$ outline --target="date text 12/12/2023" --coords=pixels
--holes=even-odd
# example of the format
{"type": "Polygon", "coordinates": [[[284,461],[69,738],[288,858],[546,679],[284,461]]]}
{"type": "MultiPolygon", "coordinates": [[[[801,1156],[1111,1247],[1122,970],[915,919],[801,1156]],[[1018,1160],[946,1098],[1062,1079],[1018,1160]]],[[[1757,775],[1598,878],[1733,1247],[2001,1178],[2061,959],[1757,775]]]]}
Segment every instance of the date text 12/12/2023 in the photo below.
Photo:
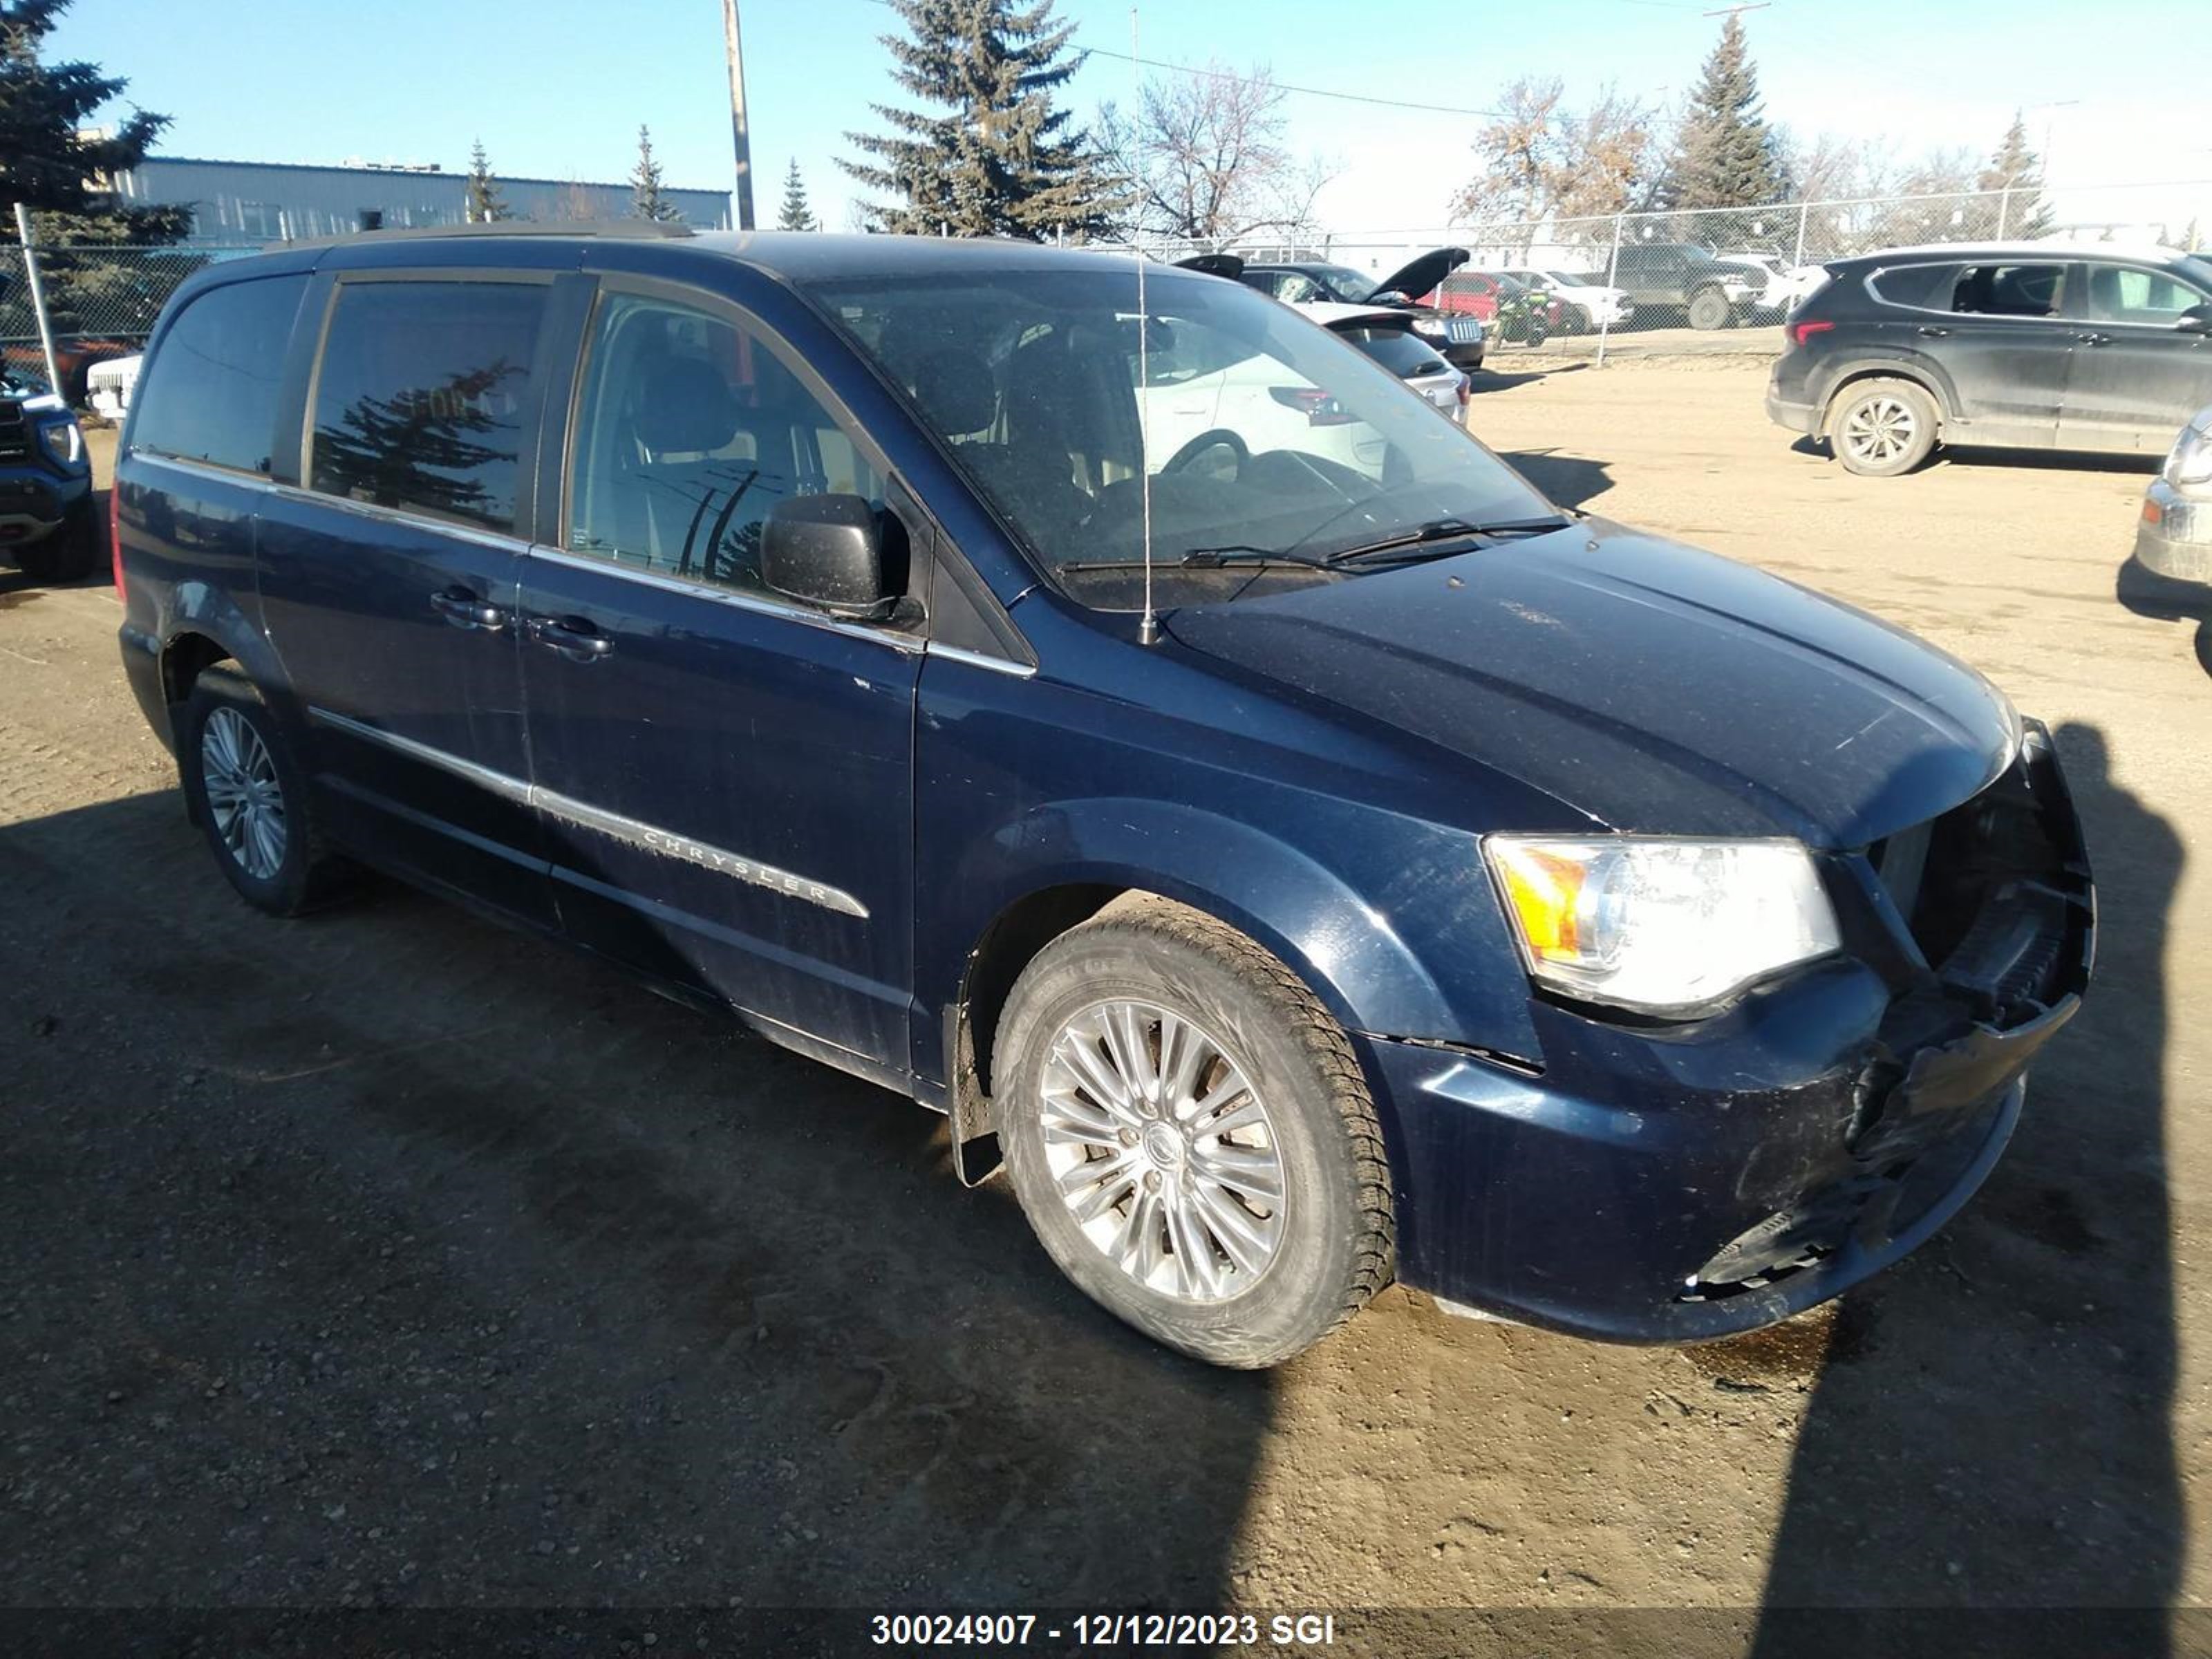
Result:
{"type": "Polygon", "coordinates": [[[1156,1646],[1170,1648],[1261,1646],[1295,1648],[1333,1646],[1337,1636],[1335,1614],[1324,1613],[1256,1614],[1168,1613],[1088,1613],[1052,1617],[1029,1613],[872,1614],[869,1634],[874,1644],[905,1647],[1022,1648],[1052,1642],[1075,1648],[1156,1646]]]}

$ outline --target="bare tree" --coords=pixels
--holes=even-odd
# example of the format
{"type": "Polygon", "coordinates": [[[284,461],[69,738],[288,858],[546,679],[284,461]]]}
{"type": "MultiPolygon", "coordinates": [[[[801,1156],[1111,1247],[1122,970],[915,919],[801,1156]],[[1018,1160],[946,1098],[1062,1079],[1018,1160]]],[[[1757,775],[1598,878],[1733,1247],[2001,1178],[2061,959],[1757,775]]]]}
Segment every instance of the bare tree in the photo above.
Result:
{"type": "Polygon", "coordinates": [[[1133,119],[1108,105],[1099,122],[1103,146],[1114,169],[1136,185],[1135,223],[1146,234],[1217,249],[1262,234],[1295,241],[1313,226],[1315,200],[1334,172],[1318,159],[1296,155],[1285,143],[1285,93],[1263,65],[1240,75],[1216,62],[1187,75],[1145,83],[1133,119]]]}
{"type": "Polygon", "coordinates": [[[1522,79],[1511,82],[1500,96],[1501,113],[1479,133],[1474,146],[1483,169],[1453,198],[1452,212],[1461,221],[1514,225],[1526,232],[1518,240],[1532,241],[1540,227],[1551,227],[1547,240],[1595,241],[1607,234],[1599,220],[1640,207],[1656,174],[1661,121],[1652,108],[1607,85],[1587,108],[1578,112],[1565,106],[1560,81],[1522,79]]]}

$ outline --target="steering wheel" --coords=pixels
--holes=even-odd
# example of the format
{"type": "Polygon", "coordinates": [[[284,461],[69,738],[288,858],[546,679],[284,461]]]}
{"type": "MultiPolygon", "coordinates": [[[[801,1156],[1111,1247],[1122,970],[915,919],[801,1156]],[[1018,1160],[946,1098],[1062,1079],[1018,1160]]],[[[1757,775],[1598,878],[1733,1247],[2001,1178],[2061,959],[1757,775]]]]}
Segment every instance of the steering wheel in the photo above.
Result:
{"type": "Polygon", "coordinates": [[[1163,474],[1176,472],[1185,468],[1200,455],[1214,447],[1225,446],[1234,454],[1239,474],[1252,457],[1244,440],[1236,432],[1228,428],[1216,428],[1200,433],[1181,446],[1160,470],[1163,474]]]}

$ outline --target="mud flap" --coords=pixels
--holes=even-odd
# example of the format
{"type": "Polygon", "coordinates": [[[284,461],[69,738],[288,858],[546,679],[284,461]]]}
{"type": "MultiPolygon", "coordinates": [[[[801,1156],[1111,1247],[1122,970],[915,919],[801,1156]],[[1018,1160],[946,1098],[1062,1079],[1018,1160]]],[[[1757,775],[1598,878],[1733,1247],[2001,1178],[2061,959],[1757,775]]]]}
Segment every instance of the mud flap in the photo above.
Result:
{"type": "Polygon", "coordinates": [[[976,1188],[992,1178],[1003,1167],[1003,1156],[996,1129],[994,1103],[981,1088],[963,1004],[948,1007],[945,1018],[944,1052],[951,1058],[948,1113],[952,1162],[956,1176],[963,1187],[976,1188]]]}

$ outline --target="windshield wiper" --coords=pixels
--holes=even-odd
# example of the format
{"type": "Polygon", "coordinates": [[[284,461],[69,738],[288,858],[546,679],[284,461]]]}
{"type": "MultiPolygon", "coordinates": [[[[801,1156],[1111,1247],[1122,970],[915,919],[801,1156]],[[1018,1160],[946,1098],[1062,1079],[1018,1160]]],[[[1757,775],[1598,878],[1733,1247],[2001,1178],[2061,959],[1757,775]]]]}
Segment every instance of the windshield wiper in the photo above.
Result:
{"type": "Polygon", "coordinates": [[[1470,538],[1540,533],[1567,527],[1567,519],[1554,515],[1532,519],[1475,523],[1455,518],[1435,520],[1409,531],[1331,553],[1322,562],[1332,567],[1353,563],[1394,554],[1407,557],[1429,556],[1413,551],[1430,544],[1463,540],[1470,538]]]}
{"type": "MultiPolygon", "coordinates": [[[[1279,564],[1326,569],[1332,567],[1333,560],[1285,550],[1239,544],[1189,550],[1174,560],[1158,559],[1152,562],[1156,568],[1217,568],[1236,566],[1279,564]]],[[[1064,573],[1144,568],[1144,560],[1073,562],[1059,567],[1064,573]]]]}

